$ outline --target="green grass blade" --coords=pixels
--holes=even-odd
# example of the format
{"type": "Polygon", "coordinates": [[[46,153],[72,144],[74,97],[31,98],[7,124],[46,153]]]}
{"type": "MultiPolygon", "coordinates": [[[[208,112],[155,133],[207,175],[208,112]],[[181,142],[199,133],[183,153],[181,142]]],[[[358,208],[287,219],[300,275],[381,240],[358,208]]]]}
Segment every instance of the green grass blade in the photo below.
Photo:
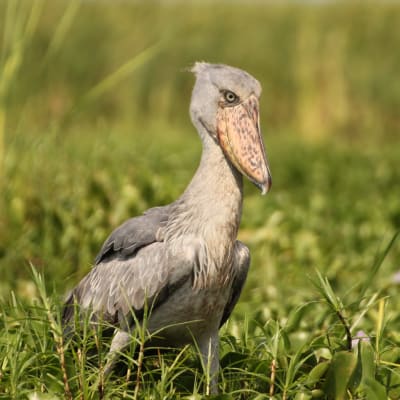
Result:
{"type": "Polygon", "coordinates": [[[48,58],[55,54],[61,49],[64,42],[72,25],[81,5],[81,0],[70,0],[67,4],[66,8],[62,15],[61,19],[57,26],[47,50],[46,54],[44,58],[44,62],[48,61],[48,58]]]}
{"type": "Polygon", "coordinates": [[[83,98],[81,102],[82,104],[86,104],[90,103],[94,101],[100,97],[105,93],[110,90],[123,80],[132,74],[135,70],[143,65],[157,53],[161,48],[161,41],[144,50],[130,59],[121,66],[115,71],[106,77],[100,82],[91,89],[88,92],[83,98]]]}
{"type": "Polygon", "coordinates": [[[400,231],[397,231],[392,238],[384,250],[384,251],[377,255],[374,264],[368,274],[365,281],[364,285],[361,290],[360,295],[361,299],[365,294],[370,287],[373,280],[377,274],[385,259],[395,243],[400,233],[400,231]]]}

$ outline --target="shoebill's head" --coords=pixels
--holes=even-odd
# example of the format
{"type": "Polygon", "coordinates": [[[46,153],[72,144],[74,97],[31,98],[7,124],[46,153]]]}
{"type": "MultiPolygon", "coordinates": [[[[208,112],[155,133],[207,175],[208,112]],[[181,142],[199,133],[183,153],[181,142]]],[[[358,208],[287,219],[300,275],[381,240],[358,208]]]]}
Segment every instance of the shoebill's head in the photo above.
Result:
{"type": "Polygon", "coordinates": [[[190,112],[193,123],[198,129],[203,142],[206,143],[209,136],[220,146],[226,157],[235,168],[260,188],[262,194],[267,193],[271,186],[271,178],[263,141],[260,129],[259,116],[259,99],[261,92],[261,86],[259,82],[245,71],[225,65],[197,62],[192,69],[196,76],[196,82],[193,90],[190,108],[190,112]]]}

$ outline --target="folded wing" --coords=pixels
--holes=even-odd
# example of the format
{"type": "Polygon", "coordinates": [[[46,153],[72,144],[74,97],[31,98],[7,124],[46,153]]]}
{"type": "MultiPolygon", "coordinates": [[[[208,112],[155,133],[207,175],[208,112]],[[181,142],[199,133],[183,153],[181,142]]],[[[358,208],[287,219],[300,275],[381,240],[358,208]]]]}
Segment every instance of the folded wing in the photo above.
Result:
{"type": "Polygon", "coordinates": [[[193,272],[194,263],[184,257],[177,257],[172,265],[169,250],[163,241],[161,232],[168,219],[172,205],[153,208],[141,216],[128,220],[113,232],[105,242],[96,258],[95,266],[67,296],[63,313],[63,324],[67,325],[73,319],[75,304],[79,306],[79,310],[90,310],[93,314],[93,318],[99,318],[114,324],[120,323],[134,312],[140,320],[146,307],[155,308],[166,300],[168,296],[190,278],[193,272]],[[176,264],[180,264],[178,269],[176,264]]]}

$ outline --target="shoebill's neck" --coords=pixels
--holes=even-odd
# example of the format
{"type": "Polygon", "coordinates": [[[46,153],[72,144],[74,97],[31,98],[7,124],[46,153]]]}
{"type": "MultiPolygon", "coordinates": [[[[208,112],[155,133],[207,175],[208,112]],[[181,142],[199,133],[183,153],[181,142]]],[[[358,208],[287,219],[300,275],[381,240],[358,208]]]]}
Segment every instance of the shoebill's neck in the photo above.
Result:
{"type": "Polygon", "coordinates": [[[205,256],[209,265],[203,273],[213,275],[219,275],[218,280],[223,281],[227,279],[227,274],[231,264],[234,246],[240,222],[242,210],[242,176],[227,160],[219,146],[207,133],[203,137],[203,151],[198,169],[184,193],[177,202],[166,228],[166,240],[179,240],[183,244],[188,241],[194,240],[204,247],[205,256]]]}

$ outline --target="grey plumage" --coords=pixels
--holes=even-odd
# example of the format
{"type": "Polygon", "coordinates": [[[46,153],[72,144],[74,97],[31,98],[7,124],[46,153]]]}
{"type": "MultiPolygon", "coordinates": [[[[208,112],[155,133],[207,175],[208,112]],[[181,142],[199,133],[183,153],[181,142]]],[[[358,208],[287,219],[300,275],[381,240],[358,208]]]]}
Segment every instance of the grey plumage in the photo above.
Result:
{"type": "Polygon", "coordinates": [[[167,222],[170,210],[173,205],[169,205],[162,207],[155,207],[148,210],[141,216],[129,219],[116,229],[112,233],[107,239],[95,259],[95,265],[109,258],[117,257],[120,258],[127,258],[134,255],[136,251],[142,247],[157,241],[157,231],[167,222]]]}
{"type": "Polygon", "coordinates": [[[200,164],[192,180],[180,198],[170,205],[150,209],[141,216],[128,220],[113,232],[105,242],[96,258],[94,267],[89,273],[67,297],[63,320],[66,327],[70,327],[73,320],[74,304],[78,304],[81,310],[91,310],[94,319],[100,317],[117,327],[111,346],[107,371],[111,371],[117,353],[129,343],[131,330],[135,328],[132,310],[140,321],[146,304],[152,311],[146,325],[150,333],[159,332],[151,343],[178,347],[196,341],[206,363],[211,365],[212,384],[211,391],[217,392],[218,354],[218,330],[228,319],[240,295],[248,272],[250,257],[248,248],[236,239],[242,211],[242,175],[248,176],[265,193],[270,187],[270,175],[259,128],[258,113],[258,98],[261,92],[260,84],[244,71],[229,66],[197,63],[193,69],[197,77],[190,108],[191,117],[203,143],[203,151],[200,164]]]}

